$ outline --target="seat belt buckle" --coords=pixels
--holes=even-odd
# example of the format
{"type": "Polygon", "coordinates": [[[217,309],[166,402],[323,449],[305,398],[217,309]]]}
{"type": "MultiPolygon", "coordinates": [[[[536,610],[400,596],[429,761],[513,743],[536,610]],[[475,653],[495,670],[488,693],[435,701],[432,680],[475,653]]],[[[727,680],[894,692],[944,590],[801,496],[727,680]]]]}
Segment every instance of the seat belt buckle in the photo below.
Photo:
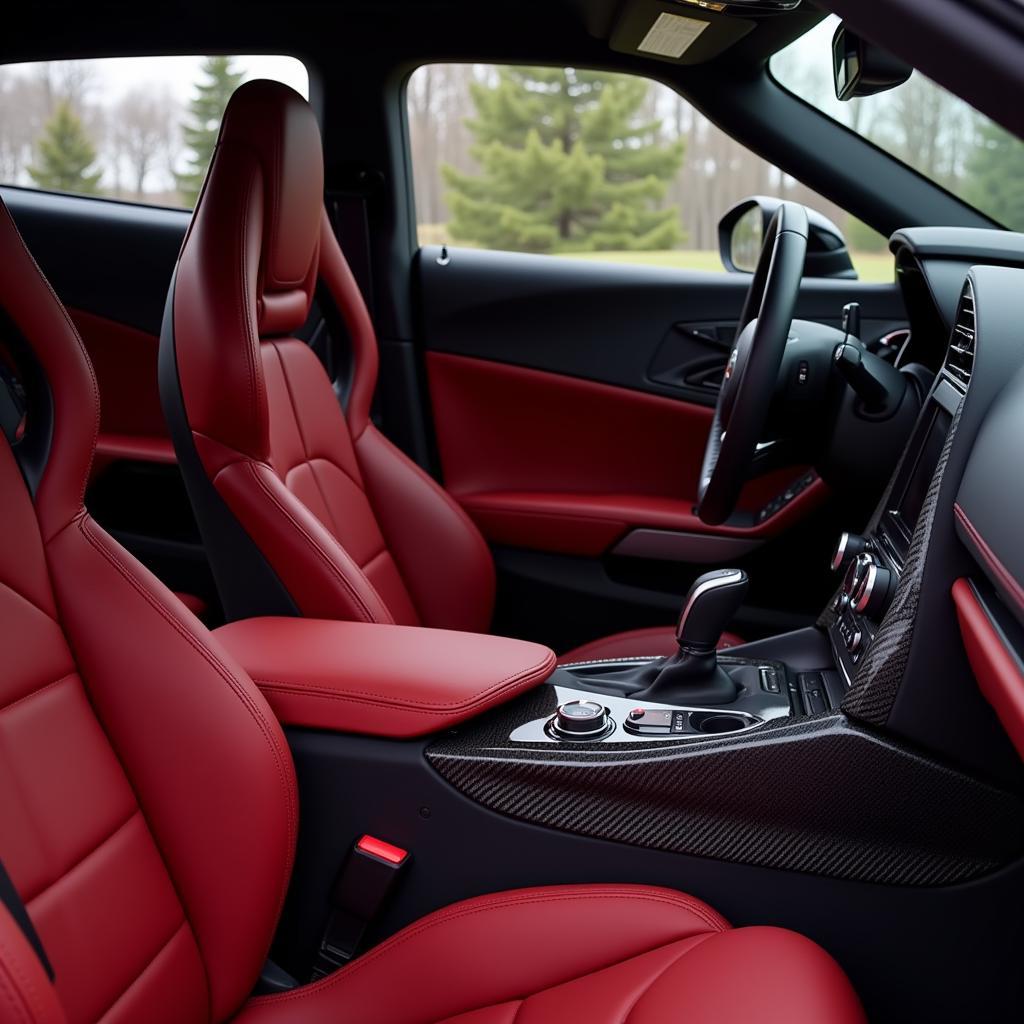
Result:
{"type": "Polygon", "coordinates": [[[331,912],[318,952],[311,979],[315,981],[332,973],[347,963],[355,956],[366,929],[378,915],[387,898],[411,859],[409,851],[369,835],[363,835],[353,846],[336,879],[330,895],[331,912]]]}

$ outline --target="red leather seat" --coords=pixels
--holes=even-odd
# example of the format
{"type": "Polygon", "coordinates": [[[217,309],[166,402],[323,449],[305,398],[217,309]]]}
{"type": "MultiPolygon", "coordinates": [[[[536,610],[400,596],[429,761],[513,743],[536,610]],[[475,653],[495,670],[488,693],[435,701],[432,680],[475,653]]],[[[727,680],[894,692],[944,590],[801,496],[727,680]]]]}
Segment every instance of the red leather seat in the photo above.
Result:
{"type": "MultiPolygon", "coordinates": [[[[279,613],[487,632],[494,606],[495,574],[490,550],[474,523],[441,487],[382,436],[369,417],[378,369],[377,339],[363,299],[322,208],[323,160],[318,127],[311,109],[295,92],[277,83],[255,80],[236,91],[224,116],[219,143],[179,261],[166,313],[161,348],[161,392],[175,444],[229,619],[279,613]],[[291,336],[306,322],[319,279],[343,318],[352,346],[354,370],[344,409],[321,363],[307,344],[291,336]]],[[[614,637],[618,653],[650,654],[648,638],[614,637]]],[[[661,632],[662,645],[672,637],[668,626],[661,632]]]]}
{"type": "Polygon", "coordinates": [[[250,999],[287,891],[296,840],[297,796],[292,761],[282,730],[255,684],[183,604],[93,521],[82,504],[99,423],[97,382],[73,325],[28,254],[6,210],[0,205],[0,357],[13,363],[29,397],[23,434],[13,445],[0,435],[0,589],[0,855],[56,972],[52,988],[12,915],[0,905],[0,1019],[20,1024],[241,1021],[245,1024],[425,1024],[439,1021],[484,1024],[681,1019],[691,1023],[760,1020],[855,1022],[864,1018],[841,969],[819,947],[795,934],[768,928],[732,929],[702,902],[667,890],[635,886],[578,886],[502,893],[458,904],[417,922],[322,982],[281,995],[250,999]]]}

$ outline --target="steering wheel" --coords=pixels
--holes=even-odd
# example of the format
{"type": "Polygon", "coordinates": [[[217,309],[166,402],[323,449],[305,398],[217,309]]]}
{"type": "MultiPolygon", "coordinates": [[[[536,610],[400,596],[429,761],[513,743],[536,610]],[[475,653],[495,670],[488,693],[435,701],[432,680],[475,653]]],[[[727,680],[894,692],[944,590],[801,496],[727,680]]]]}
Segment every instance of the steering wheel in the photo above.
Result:
{"type": "Polygon", "coordinates": [[[807,209],[793,202],[783,202],[771,219],[741,315],[733,349],[728,360],[704,454],[698,493],[697,515],[705,524],[721,524],[733,513],[766,424],[792,322],[805,262],[808,233],[807,209]]]}

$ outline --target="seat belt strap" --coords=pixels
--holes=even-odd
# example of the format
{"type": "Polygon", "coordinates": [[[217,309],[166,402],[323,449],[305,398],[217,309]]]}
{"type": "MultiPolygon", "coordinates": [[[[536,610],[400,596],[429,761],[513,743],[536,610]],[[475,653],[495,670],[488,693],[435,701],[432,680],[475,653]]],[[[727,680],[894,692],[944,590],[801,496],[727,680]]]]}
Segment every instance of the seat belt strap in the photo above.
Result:
{"type": "Polygon", "coordinates": [[[0,365],[0,431],[12,445],[16,442],[25,411],[24,395],[14,378],[9,374],[4,366],[0,365]]]}
{"type": "Polygon", "coordinates": [[[332,226],[342,252],[352,271],[370,315],[371,321],[375,321],[371,238],[370,234],[369,201],[383,186],[383,174],[360,164],[347,164],[332,169],[331,186],[325,194],[325,203],[332,226]]]}
{"type": "Polygon", "coordinates": [[[51,981],[54,979],[54,972],[41,941],[32,923],[26,908],[1,860],[0,863],[0,900],[16,923],[33,949],[51,981]]]}

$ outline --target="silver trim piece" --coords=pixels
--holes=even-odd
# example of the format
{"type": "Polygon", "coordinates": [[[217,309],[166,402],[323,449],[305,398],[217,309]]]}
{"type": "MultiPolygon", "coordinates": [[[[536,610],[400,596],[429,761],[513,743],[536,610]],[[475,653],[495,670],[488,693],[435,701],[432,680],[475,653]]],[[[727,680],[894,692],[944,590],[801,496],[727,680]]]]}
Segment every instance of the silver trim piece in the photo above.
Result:
{"type": "Polygon", "coordinates": [[[735,585],[743,581],[745,574],[742,570],[723,570],[722,572],[694,587],[690,594],[677,623],[676,632],[677,642],[681,641],[684,632],[687,618],[695,603],[705,594],[716,589],[735,585]]]}
{"type": "Polygon", "coordinates": [[[878,564],[872,561],[868,568],[862,584],[858,590],[857,599],[854,607],[857,612],[861,613],[865,612],[870,602],[877,579],[878,573],[878,564]]]}
{"type": "Polygon", "coordinates": [[[837,571],[842,565],[845,560],[846,554],[846,549],[849,543],[850,535],[849,531],[843,531],[832,559],[831,564],[832,571],[837,571]]]}

